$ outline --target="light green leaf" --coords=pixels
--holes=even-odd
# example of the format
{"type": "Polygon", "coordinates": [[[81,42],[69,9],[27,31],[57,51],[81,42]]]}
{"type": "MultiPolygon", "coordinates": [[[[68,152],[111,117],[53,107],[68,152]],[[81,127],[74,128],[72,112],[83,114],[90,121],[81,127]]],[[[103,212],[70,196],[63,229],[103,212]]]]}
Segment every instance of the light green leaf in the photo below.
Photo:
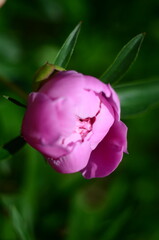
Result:
{"type": "Polygon", "coordinates": [[[9,158],[23,147],[26,142],[25,141],[21,136],[18,136],[7,143],[0,147],[0,160],[8,159],[9,158]]]}
{"type": "Polygon", "coordinates": [[[22,217],[18,211],[14,206],[10,206],[10,211],[13,224],[14,228],[19,236],[20,236],[22,240],[29,240],[31,239],[27,231],[27,228],[23,219],[22,218],[22,217]]]}
{"type": "Polygon", "coordinates": [[[134,83],[122,85],[115,87],[115,89],[120,99],[121,103],[121,112],[122,118],[127,118],[135,115],[139,113],[143,112],[154,105],[159,103],[159,77],[158,79],[154,79],[145,81],[144,82],[134,83]]]}
{"type": "Polygon", "coordinates": [[[66,68],[73,53],[77,40],[80,30],[81,26],[81,21],[70,34],[64,43],[62,47],[58,53],[55,59],[53,64],[57,65],[61,67],[66,68]]]}
{"type": "Polygon", "coordinates": [[[114,84],[120,80],[121,80],[124,75],[128,70],[137,57],[142,43],[145,35],[145,33],[141,33],[129,41],[121,50],[110,67],[107,69],[101,77],[100,79],[104,82],[114,84]]]}

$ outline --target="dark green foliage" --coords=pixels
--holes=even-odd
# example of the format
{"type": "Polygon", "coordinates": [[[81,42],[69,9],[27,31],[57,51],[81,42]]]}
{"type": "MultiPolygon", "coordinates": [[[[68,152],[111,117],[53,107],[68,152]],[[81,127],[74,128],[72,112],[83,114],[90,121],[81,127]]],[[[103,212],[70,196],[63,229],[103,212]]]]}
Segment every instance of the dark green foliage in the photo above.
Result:
{"type": "MultiPolygon", "coordinates": [[[[128,147],[129,155],[125,156],[119,168],[111,175],[104,179],[84,180],[79,173],[67,175],[58,174],[46,163],[41,155],[28,146],[15,154],[12,159],[0,161],[0,191],[1,195],[0,208],[0,240],[15,240],[27,238],[35,240],[53,239],[58,240],[138,240],[159,240],[159,205],[159,195],[158,188],[159,176],[158,172],[159,166],[158,155],[159,109],[155,108],[135,118],[128,119],[126,123],[129,129],[128,134],[128,147]]],[[[0,10],[0,94],[10,96],[17,100],[17,95],[8,89],[1,80],[5,77],[10,81],[17,84],[28,93],[32,88],[32,78],[35,71],[47,61],[52,63],[67,35],[79,21],[83,20],[83,28],[76,48],[67,69],[74,69],[80,72],[98,77],[111,63],[124,44],[141,32],[147,33],[141,50],[138,59],[122,80],[122,86],[115,85],[121,99],[123,116],[128,115],[135,114],[137,109],[144,110],[148,107],[151,93],[151,104],[157,102],[159,71],[158,67],[159,57],[159,34],[158,29],[159,25],[158,12],[159,3],[155,0],[149,1],[128,1],[124,0],[118,1],[104,1],[87,0],[73,1],[58,0],[22,1],[8,1],[0,10]],[[144,80],[145,85],[136,84],[139,78],[144,80]],[[126,88],[130,102],[123,93],[126,88]],[[149,90],[146,95],[144,89],[149,90]],[[151,84],[147,79],[152,80],[151,84]]],[[[0,142],[1,146],[12,139],[20,133],[21,123],[24,112],[23,108],[19,108],[13,104],[6,101],[2,98],[0,102],[0,142]]],[[[3,151],[4,157],[7,151],[3,151]]]]}

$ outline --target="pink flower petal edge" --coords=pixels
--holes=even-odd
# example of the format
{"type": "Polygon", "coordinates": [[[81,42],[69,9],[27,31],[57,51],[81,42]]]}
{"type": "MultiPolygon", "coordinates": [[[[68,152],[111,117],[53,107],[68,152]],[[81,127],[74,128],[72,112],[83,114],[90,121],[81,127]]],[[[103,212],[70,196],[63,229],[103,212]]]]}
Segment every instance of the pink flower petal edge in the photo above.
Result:
{"type": "Polygon", "coordinates": [[[126,125],[122,122],[120,121],[116,121],[111,128],[109,132],[105,137],[99,144],[96,149],[92,152],[88,163],[86,167],[81,171],[83,176],[88,179],[93,178],[105,177],[106,176],[112,173],[118,166],[121,161],[123,156],[123,152],[127,153],[127,140],[126,142],[127,129],[126,125]]]}

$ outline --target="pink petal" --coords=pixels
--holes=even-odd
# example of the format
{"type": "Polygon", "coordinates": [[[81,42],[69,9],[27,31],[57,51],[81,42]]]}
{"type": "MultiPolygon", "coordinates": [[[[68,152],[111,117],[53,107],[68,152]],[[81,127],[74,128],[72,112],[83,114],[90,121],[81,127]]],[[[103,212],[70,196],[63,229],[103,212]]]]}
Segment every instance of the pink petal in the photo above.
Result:
{"type": "Polygon", "coordinates": [[[112,85],[108,84],[108,88],[110,89],[111,93],[111,95],[109,99],[108,100],[112,107],[114,108],[115,112],[115,116],[116,120],[120,120],[120,101],[118,96],[114,90],[111,86],[112,85]]]}
{"type": "Polygon", "coordinates": [[[72,105],[70,101],[66,99],[60,98],[53,101],[47,96],[41,93],[32,93],[29,97],[29,101],[27,110],[24,117],[22,127],[22,134],[25,140],[31,145],[40,151],[44,154],[45,153],[54,154],[54,148],[56,149],[55,154],[56,156],[59,150],[59,156],[61,156],[61,150],[62,154],[68,152],[59,146],[56,146],[56,143],[61,136],[66,137],[70,135],[75,127],[75,117],[73,113],[73,109],[72,105]]]}
{"type": "Polygon", "coordinates": [[[77,142],[72,152],[64,156],[57,159],[55,159],[48,157],[47,159],[50,165],[57,171],[63,173],[72,173],[77,172],[84,168],[87,164],[92,150],[90,149],[89,142],[87,141],[85,142],[77,142]]]}
{"type": "Polygon", "coordinates": [[[107,100],[111,105],[114,109],[115,113],[115,118],[119,120],[120,118],[120,101],[118,97],[118,96],[114,90],[111,86],[110,84],[105,84],[101,82],[101,81],[94,77],[90,76],[84,76],[85,82],[85,88],[91,90],[92,90],[97,93],[104,93],[107,100]]]}
{"type": "Polygon", "coordinates": [[[93,91],[97,93],[101,93],[103,92],[108,99],[111,95],[111,91],[109,87],[98,79],[94,77],[86,75],[84,75],[85,85],[85,89],[88,89],[93,91]]]}
{"type": "Polygon", "coordinates": [[[106,135],[113,124],[114,122],[114,114],[112,108],[108,102],[104,99],[103,100],[101,104],[101,108],[99,113],[96,117],[96,119],[93,125],[93,126],[92,130],[93,134],[90,140],[91,148],[93,149],[97,148],[96,147],[102,140],[106,135]]]}
{"type": "Polygon", "coordinates": [[[118,121],[120,118],[120,101],[116,93],[113,88],[112,88],[110,84],[105,84],[101,82],[101,81],[94,77],[90,76],[84,76],[85,82],[85,88],[93,91],[97,93],[104,93],[106,99],[110,104],[113,107],[115,115],[115,117],[118,121]]]}
{"type": "Polygon", "coordinates": [[[77,104],[75,108],[75,114],[82,119],[89,118],[91,118],[95,116],[99,110],[100,108],[100,100],[99,98],[94,92],[90,91],[83,90],[82,92],[81,90],[81,94],[80,96],[77,104]]]}
{"type": "Polygon", "coordinates": [[[107,135],[103,140],[92,153],[90,157],[90,159],[86,167],[81,171],[83,176],[88,179],[91,178],[104,177],[108,175],[114,171],[117,167],[121,161],[123,156],[123,152],[126,152],[127,148],[127,142],[126,137],[127,133],[127,129],[126,125],[122,122],[120,121],[116,121],[111,128],[107,135]]]}
{"type": "Polygon", "coordinates": [[[69,98],[71,97],[76,103],[76,98],[78,102],[79,96],[80,95],[81,97],[81,91],[84,90],[84,82],[83,75],[74,71],[63,71],[57,73],[40,88],[39,92],[45,93],[46,94],[51,98],[55,98],[64,97],[69,98]]]}
{"type": "Polygon", "coordinates": [[[71,153],[72,147],[70,146],[64,146],[57,143],[56,142],[52,145],[44,145],[36,143],[32,141],[30,141],[29,144],[34,148],[41,152],[42,154],[46,156],[47,155],[48,157],[48,155],[52,157],[53,158],[58,158],[64,155],[69,153],[70,151],[71,153]]]}

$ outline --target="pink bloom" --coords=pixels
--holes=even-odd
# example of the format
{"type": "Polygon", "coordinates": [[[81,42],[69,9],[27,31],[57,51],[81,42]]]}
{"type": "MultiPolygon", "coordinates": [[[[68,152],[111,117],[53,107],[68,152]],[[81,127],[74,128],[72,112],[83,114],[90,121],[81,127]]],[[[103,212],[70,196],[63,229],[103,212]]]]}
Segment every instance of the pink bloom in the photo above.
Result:
{"type": "Polygon", "coordinates": [[[95,78],[78,73],[74,71],[63,71],[56,74],[52,77],[42,86],[38,92],[34,92],[29,95],[27,110],[23,120],[22,129],[22,134],[25,140],[33,147],[42,153],[52,167],[59,172],[64,173],[71,173],[80,171],[85,178],[89,178],[104,177],[108,175],[117,168],[123,156],[123,152],[127,152],[127,128],[124,123],[120,121],[120,103],[117,95],[108,83],[107,85],[95,78]]]}

